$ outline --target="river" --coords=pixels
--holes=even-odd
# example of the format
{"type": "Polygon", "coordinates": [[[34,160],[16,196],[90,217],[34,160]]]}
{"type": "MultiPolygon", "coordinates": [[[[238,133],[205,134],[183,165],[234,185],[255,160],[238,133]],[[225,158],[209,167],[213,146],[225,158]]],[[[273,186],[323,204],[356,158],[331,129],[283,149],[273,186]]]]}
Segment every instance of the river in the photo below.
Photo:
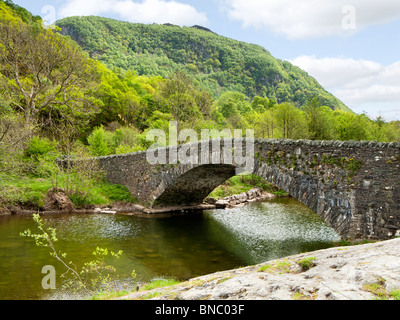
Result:
{"type": "MultiPolygon", "coordinates": [[[[55,243],[61,250],[68,253],[67,262],[71,261],[78,266],[93,259],[92,252],[99,247],[115,251],[123,250],[122,258],[112,262],[117,269],[123,283],[131,289],[139,283],[158,278],[171,278],[183,280],[215,272],[259,263],[303,252],[324,249],[332,246],[334,241],[339,239],[338,235],[315,214],[296,200],[289,198],[283,198],[229,210],[213,210],[182,215],[161,216],[152,218],[133,215],[65,214],[59,215],[44,215],[43,219],[47,225],[56,228],[59,241],[55,243]],[[135,281],[128,281],[133,269],[138,276],[135,281]]],[[[0,222],[0,299],[17,300],[57,299],[72,298],[62,291],[60,275],[67,270],[49,254],[48,248],[37,247],[32,239],[20,237],[20,232],[29,229],[36,232],[36,226],[31,216],[2,216],[0,222]],[[41,273],[42,267],[48,265],[54,265],[57,275],[57,290],[43,290],[42,279],[45,275],[41,273]]]]}

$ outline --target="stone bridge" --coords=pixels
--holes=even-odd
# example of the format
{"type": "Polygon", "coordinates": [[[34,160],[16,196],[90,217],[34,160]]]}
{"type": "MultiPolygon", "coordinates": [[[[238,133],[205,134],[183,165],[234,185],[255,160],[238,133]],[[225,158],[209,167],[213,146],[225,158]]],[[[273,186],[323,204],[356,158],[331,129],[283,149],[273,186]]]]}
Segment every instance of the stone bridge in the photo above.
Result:
{"type": "Polygon", "coordinates": [[[125,185],[143,206],[156,208],[180,205],[184,206],[201,204],[214,189],[236,174],[240,169],[250,171],[289,193],[316,213],[344,239],[388,239],[400,234],[400,143],[390,143],[343,141],[274,140],[219,139],[154,150],[151,158],[164,161],[149,161],[149,152],[118,155],[98,158],[108,180],[112,183],[125,185]]]}

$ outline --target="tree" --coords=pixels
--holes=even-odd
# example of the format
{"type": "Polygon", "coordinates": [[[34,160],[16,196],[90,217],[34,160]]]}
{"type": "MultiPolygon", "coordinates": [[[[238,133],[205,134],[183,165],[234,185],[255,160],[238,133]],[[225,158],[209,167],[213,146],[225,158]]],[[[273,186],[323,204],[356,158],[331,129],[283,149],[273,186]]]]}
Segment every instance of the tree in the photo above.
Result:
{"type": "Polygon", "coordinates": [[[336,110],[334,113],[334,122],[335,128],[334,128],[337,139],[344,141],[349,140],[355,140],[359,141],[364,140],[369,140],[371,135],[370,136],[371,124],[371,120],[364,114],[359,115],[351,112],[347,112],[336,110]]]}
{"type": "Polygon", "coordinates": [[[159,98],[161,106],[161,111],[167,113],[171,113],[177,122],[190,122],[194,121],[198,118],[202,118],[202,115],[196,102],[195,96],[197,95],[197,91],[194,87],[192,80],[185,74],[181,72],[177,72],[169,79],[168,79],[162,84],[159,92],[160,96],[159,98]]]}
{"type": "Polygon", "coordinates": [[[24,119],[19,115],[12,112],[2,112],[1,107],[0,108],[0,171],[15,172],[20,172],[23,168],[21,164],[21,154],[30,136],[31,132],[24,125],[24,119]]]}
{"type": "Polygon", "coordinates": [[[264,139],[274,138],[274,131],[275,127],[274,118],[272,113],[271,110],[266,110],[266,111],[260,114],[261,113],[254,113],[247,117],[250,124],[251,124],[255,131],[255,138],[264,139]]]}
{"type": "Polygon", "coordinates": [[[36,23],[28,24],[17,18],[11,19],[2,8],[0,12],[0,82],[2,86],[1,93],[5,95],[10,101],[11,106],[24,114],[26,126],[31,126],[39,117],[43,121],[43,125],[49,122],[73,117],[77,114],[86,114],[94,109],[88,94],[93,80],[93,70],[91,66],[91,62],[76,43],[54,31],[50,29],[44,29],[36,23]]]}
{"type": "Polygon", "coordinates": [[[304,115],[302,111],[296,108],[293,104],[289,103],[283,103],[276,106],[273,110],[274,118],[276,126],[280,133],[280,136],[285,139],[293,139],[304,138],[306,134],[306,129],[304,115]]]}
{"type": "Polygon", "coordinates": [[[270,105],[270,102],[268,98],[261,97],[257,96],[255,96],[251,105],[254,110],[259,113],[263,113],[264,111],[269,109],[270,105]]]}
{"type": "Polygon", "coordinates": [[[274,131],[276,126],[274,118],[272,113],[269,109],[267,111],[260,115],[260,120],[261,136],[263,139],[268,138],[273,138],[274,136],[274,131]]]}
{"type": "Polygon", "coordinates": [[[221,95],[217,102],[218,106],[219,106],[221,111],[227,119],[228,118],[238,113],[244,115],[253,111],[251,104],[247,100],[249,99],[245,95],[239,92],[233,91],[227,91],[221,95]]]}
{"type": "Polygon", "coordinates": [[[309,101],[304,110],[309,132],[309,138],[312,140],[328,140],[332,138],[332,132],[331,128],[332,128],[330,119],[328,118],[328,114],[326,108],[323,108],[318,97],[314,97],[311,101],[309,101]]]}
{"type": "Polygon", "coordinates": [[[400,121],[393,121],[387,124],[388,140],[391,141],[395,141],[400,142],[400,121]]]}
{"type": "Polygon", "coordinates": [[[109,154],[113,153],[112,146],[112,140],[111,135],[106,132],[103,127],[98,127],[100,128],[96,128],[88,138],[89,149],[92,155],[96,157],[109,155],[109,154]]]}

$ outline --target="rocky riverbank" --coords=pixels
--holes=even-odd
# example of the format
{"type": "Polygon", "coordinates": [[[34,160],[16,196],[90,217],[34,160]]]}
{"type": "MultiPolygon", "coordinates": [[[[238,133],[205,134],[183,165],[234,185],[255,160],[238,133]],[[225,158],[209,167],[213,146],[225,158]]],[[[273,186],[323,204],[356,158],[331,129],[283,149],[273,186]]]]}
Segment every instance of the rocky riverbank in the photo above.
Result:
{"type": "Polygon", "coordinates": [[[251,203],[275,199],[274,195],[259,188],[255,188],[246,192],[221,199],[208,198],[205,203],[197,205],[187,206],[179,206],[156,208],[147,208],[141,205],[137,204],[121,202],[117,202],[109,206],[88,206],[82,209],[77,209],[63,190],[59,189],[50,189],[46,196],[43,207],[39,210],[28,207],[11,205],[11,206],[0,207],[0,215],[31,214],[39,212],[48,214],[67,213],[91,213],[114,214],[120,213],[123,214],[151,214],[178,213],[187,211],[200,210],[225,209],[241,206],[251,203]]]}
{"type": "Polygon", "coordinates": [[[147,291],[139,291],[123,297],[121,299],[187,300],[347,300],[400,299],[400,238],[371,244],[346,247],[337,247],[304,254],[297,255],[249,267],[217,273],[193,279],[175,286],[147,291]]]}
{"type": "Polygon", "coordinates": [[[254,188],[249,191],[227,197],[220,199],[210,198],[206,199],[207,204],[215,205],[216,208],[221,209],[232,208],[245,205],[250,203],[259,202],[270,200],[274,199],[276,196],[259,188],[254,188]]]}

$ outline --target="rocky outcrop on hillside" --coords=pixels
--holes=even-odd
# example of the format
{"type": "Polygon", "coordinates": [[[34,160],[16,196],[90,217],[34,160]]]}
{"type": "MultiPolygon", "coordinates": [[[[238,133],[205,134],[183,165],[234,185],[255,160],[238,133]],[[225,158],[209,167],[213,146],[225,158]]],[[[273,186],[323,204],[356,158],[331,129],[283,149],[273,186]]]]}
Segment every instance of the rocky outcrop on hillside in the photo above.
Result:
{"type": "Polygon", "coordinates": [[[270,300],[355,300],[390,299],[400,299],[400,238],[377,243],[347,247],[338,247],[289,257],[245,268],[217,273],[193,279],[176,286],[148,291],[140,291],[121,298],[123,299],[142,299],[146,297],[152,297],[157,300],[170,300],[174,299],[185,300],[270,300]]]}

